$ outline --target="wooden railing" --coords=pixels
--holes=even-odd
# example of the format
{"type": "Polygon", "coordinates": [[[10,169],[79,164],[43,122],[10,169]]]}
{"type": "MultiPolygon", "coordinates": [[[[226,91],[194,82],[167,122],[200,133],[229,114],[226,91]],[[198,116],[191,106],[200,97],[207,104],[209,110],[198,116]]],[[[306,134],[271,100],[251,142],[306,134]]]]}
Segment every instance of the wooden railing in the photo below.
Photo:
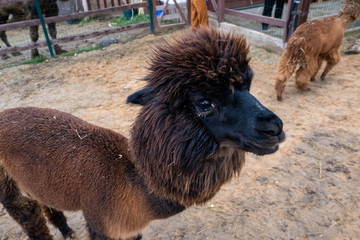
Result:
{"type": "Polygon", "coordinates": [[[287,15],[285,20],[259,15],[227,8],[225,6],[226,0],[210,0],[213,8],[215,12],[208,11],[209,16],[216,18],[219,23],[224,22],[225,20],[225,14],[236,17],[241,18],[248,20],[252,20],[277,26],[284,28],[283,42],[287,42],[287,41],[292,33],[296,28],[298,26],[307,20],[308,13],[310,4],[310,0],[303,0],[297,5],[296,12],[293,11],[297,0],[289,0],[288,3],[287,15]]]}
{"type": "MultiPolygon", "coordinates": [[[[142,2],[140,3],[130,4],[126,5],[110,7],[101,9],[86,11],[88,12],[74,13],[65,15],[43,18],[46,24],[51,23],[63,22],[67,20],[89,17],[99,15],[109,14],[142,7],[148,10],[148,6],[147,2],[142,2]]],[[[120,27],[99,31],[95,31],[91,33],[79,34],[67,37],[55,39],[50,40],[52,45],[56,44],[72,42],[72,41],[83,40],[92,38],[126,31],[134,29],[150,27],[150,23],[143,23],[125,27],[120,27]]],[[[6,48],[0,48],[0,55],[34,49],[40,47],[44,47],[47,45],[46,41],[39,41],[39,42],[27,44],[28,45],[10,47],[6,48]]],[[[29,20],[11,23],[0,25],[0,31],[6,31],[20,28],[40,25],[40,19],[35,19],[33,20],[29,20]]],[[[6,0],[6,2],[16,2],[23,1],[25,0],[6,0]]]]}

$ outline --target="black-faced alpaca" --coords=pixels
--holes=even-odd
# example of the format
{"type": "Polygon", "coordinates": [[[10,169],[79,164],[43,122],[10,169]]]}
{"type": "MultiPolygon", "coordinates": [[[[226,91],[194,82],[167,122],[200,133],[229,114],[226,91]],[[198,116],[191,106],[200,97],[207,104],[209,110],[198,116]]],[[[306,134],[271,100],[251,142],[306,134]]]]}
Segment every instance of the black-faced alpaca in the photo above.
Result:
{"type": "MultiPolygon", "coordinates": [[[[24,17],[24,19],[39,19],[35,6],[34,1],[24,1],[22,2],[10,2],[0,3],[0,24],[4,24],[7,22],[9,14],[19,15],[24,17]]],[[[59,12],[58,6],[55,0],[39,0],[39,3],[42,10],[43,17],[48,17],[57,16],[59,12]]],[[[30,26],[30,37],[33,43],[37,42],[39,37],[38,32],[39,26],[30,26]]],[[[49,23],[48,26],[49,34],[52,39],[56,39],[57,32],[56,27],[56,23],[49,23]]],[[[6,32],[1,30],[0,35],[2,40],[6,45],[7,47],[11,47],[11,46],[7,39],[6,32]]],[[[54,45],[53,47],[56,54],[61,54],[67,52],[58,45],[54,45]]],[[[31,57],[34,58],[40,55],[37,49],[31,49],[31,57]]],[[[2,59],[6,59],[10,57],[6,55],[2,55],[2,59]]],[[[19,53],[15,53],[14,56],[19,55],[19,53]]],[[[60,0],[63,1],[69,1],[67,0],[60,0]]]]}
{"type": "Polygon", "coordinates": [[[340,60],[340,47],[345,32],[349,25],[359,17],[360,13],[360,0],[347,0],[340,11],[338,17],[327,17],[320,20],[314,20],[304,23],[298,27],[287,43],[286,49],[281,58],[279,63],[275,86],[278,101],[282,101],[282,94],[289,79],[294,71],[296,70],[295,80],[297,89],[304,91],[309,90],[308,86],[310,81],[314,81],[323,61],[328,62],[320,78],[324,80],[326,75],[340,60]]]}
{"type": "Polygon", "coordinates": [[[154,52],[147,77],[148,89],[155,93],[153,101],[142,108],[132,128],[130,140],[111,130],[95,126],[69,114],[50,109],[30,108],[15,108],[0,113],[0,157],[1,161],[0,182],[0,200],[9,213],[22,227],[31,239],[52,239],[43,217],[43,211],[53,224],[59,228],[64,237],[72,236],[73,232],[68,226],[61,210],[73,211],[82,210],[86,221],[91,239],[141,239],[139,233],[151,220],[167,218],[195,204],[205,203],[217,193],[222,185],[239,173],[244,163],[246,151],[261,155],[274,153],[285,137],[280,118],[260,104],[249,92],[252,76],[248,55],[249,50],[244,37],[218,32],[210,27],[186,34],[171,44],[165,43],[154,52]],[[20,194],[26,192],[26,197],[20,194]]]}

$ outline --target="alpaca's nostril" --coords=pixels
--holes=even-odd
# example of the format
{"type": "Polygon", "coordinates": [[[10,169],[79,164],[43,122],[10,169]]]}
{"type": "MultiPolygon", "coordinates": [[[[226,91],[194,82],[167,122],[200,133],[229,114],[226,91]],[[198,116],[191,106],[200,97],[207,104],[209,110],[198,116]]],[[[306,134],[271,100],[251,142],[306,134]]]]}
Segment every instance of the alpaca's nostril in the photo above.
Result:
{"type": "Polygon", "coordinates": [[[255,128],[255,130],[256,130],[262,134],[272,136],[277,136],[281,134],[282,132],[282,128],[281,128],[274,124],[267,124],[266,126],[262,126],[265,128],[255,128]]]}
{"type": "Polygon", "coordinates": [[[263,133],[267,135],[275,136],[278,135],[278,131],[274,130],[269,130],[271,131],[260,131],[263,133]]]}
{"type": "Polygon", "coordinates": [[[270,116],[263,117],[258,119],[255,129],[256,130],[262,134],[273,136],[277,136],[281,134],[282,133],[283,125],[282,121],[275,115],[273,114],[270,116]]]}

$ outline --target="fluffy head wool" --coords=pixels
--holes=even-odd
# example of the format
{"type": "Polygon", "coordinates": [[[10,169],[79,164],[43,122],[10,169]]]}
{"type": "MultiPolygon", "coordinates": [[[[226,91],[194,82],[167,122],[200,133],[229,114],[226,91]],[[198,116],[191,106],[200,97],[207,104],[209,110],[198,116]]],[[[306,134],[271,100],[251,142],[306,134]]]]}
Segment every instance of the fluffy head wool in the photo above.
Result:
{"type": "Polygon", "coordinates": [[[242,77],[239,73],[245,72],[249,61],[248,55],[249,49],[244,36],[236,36],[230,33],[219,32],[212,28],[207,27],[203,27],[194,32],[183,35],[181,38],[171,43],[165,43],[157,47],[154,51],[153,57],[151,60],[149,69],[151,73],[146,77],[154,92],[161,98],[160,101],[172,103],[178,99],[178,97],[184,95],[186,90],[189,90],[191,86],[200,86],[211,85],[213,88],[216,85],[228,87],[229,82],[237,82],[241,85],[242,77]]]}
{"type": "Polygon", "coordinates": [[[346,15],[352,17],[355,21],[360,15],[360,0],[346,0],[341,9],[339,12],[339,17],[346,15]]]}

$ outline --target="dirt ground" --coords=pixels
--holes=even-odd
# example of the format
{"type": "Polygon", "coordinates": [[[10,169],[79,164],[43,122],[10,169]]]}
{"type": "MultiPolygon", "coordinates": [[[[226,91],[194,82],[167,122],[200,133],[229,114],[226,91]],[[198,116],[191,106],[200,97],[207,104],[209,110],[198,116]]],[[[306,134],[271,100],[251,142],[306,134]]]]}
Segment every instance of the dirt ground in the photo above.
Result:
{"type": "MultiPolygon", "coordinates": [[[[182,213],[166,220],[153,221],[143,232],[144,239],[164,240],[197,239],[225,240],[242,239],[360,239],[360,233],[360,55],[343,56],[340,62],[324,81],[317,80],[311,84],[311,91],[302,93],[297,91],[292,79],[286,87],[283,102],[277,102],[274,87],[274,81],[279,54],[269,52],[261,48],[251,48],[252,59],[250,63],[255,73],[251,92],[266,106],[282,118],[287,139],[275,154],[261,157],[251,154],[247,154],[246,164],[240,176],[224,186],[214,199],[204,205],[191,207],[182,213]]],[[[35,65],[20,66],[1,70],[0,77],[0,110],[13,107],[24,106],[50,107],[71,113],[92,123],[115,130],[127,136],[140,107],[125,104],[126,97],[146,84],[140,80],[147,72],[146,68],[151,46],[158,44],[165,39],[171,39],[181,34],[184,29],[176,32],[147,37],[130,42],[111,45],[105,49],[81,54],[71,57],[62,57],[35,65]]],[[[0,240],[27,239],[20,227],[0,207],[0,240]]],[[[88,239],[81,213],[66,213],[70,225],[76,232],[78,239],[88,239]]],[[[56,229],[50,228],[56,239],[62,239],[60,234],[56,229]]]]}

